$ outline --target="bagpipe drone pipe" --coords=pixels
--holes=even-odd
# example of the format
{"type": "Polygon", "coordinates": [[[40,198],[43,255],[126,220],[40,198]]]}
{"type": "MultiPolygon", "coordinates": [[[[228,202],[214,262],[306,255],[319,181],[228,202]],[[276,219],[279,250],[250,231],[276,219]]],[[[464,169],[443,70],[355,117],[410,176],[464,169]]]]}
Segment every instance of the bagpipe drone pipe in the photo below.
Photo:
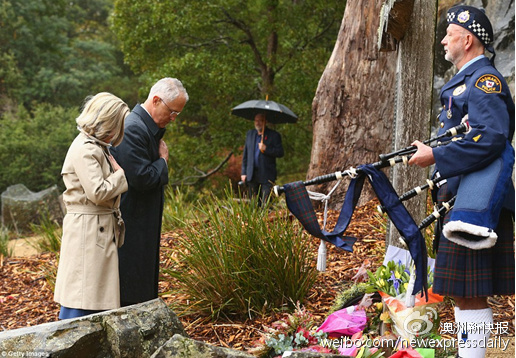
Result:
{"type": "MultiPolygon", "coordinates": [[[[365,179],[367,178],[380,202],[382,211],[386,213],[399,232],[403,241],[406,245],[414,262],[416,270],[416,280],[414,285],[413,296],[419,292],[426,295],[427,291],[427,254],[425,241],[421,233],[421,230],[452,209],[451,217],[454,215],[453,208],[458,203],[465,207],[472,189],[467,187],[481,178],[486,179],[486,173],[498,172],[481,189],[491,193],[495,191],[503,193],[510,180],[514,161],[514,151],[508,143],[504,154],[483,170],[463,175],[458,194],[448,202],[436,207],[434,212],[417,225],[405,207],[402,202],[417,195],[427,189],[432,189],[439,182],[447,178],[435,178],[427,181],[425,185],[417,187],[399,197],[387,177],[380,169],[395,165],[399,163],[407,163],[410,156],[418,150],[414,145],[391,153],[380,155],[380,161],[317,177],[307,181],[300,181],[273,187],[277,196],[285,192],[287,207],[309,233],[344,250],[352,252],[356,238],[344,235],[360,196],[365,179]],[[305,186],[319,184],[341,179],[346,176],[350,176],[351,180],[335,227],[331,233],[320,228],[311,202],[305,186]]],[[[474,216],[478,226],[487,225],[488,229],[481,231],[482,236],[487,232],[491,235],[492,222],[487,223],[481,212],[486,206],[493,207],[494,216],[498,217],[496,211],[500,212],[504,194],[499,194],[494,202],[484,203],[478,203],[478,215],[474,216]]],[[[469,127],[466,122],[458,126],[450,129],[442,135],[424,141],[425,144],[448,137],[452,137],[467,132],[469,127]]],[[[467,222],[467,208],[459,215],[461,223],[467,222]]],[[[453,141],[449,140],[436,145],[446,145],[453,141]]],[[[467,234],[467,240],[471,240],[471,235],[467,234]]],[[[453,140],[461,140],[456,136],[453,140]]]]}

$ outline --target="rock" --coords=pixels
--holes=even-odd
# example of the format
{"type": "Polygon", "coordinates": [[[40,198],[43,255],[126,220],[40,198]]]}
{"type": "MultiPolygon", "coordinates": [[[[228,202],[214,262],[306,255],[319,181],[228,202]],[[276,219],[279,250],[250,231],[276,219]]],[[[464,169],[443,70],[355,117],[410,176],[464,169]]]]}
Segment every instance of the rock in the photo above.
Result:
{"type": "Polygon", "coordinates": [[[350,356],[346,356],[338,354],[319,353],[313,352],[300,352],[297,351],[293,352],[288,352],[284,353],[282,357],[295,358],[351,358],[350,356]]]}
{"type": "Polygon", "coordinates": [[[15,356],[24,352],[37,352],[39,357],[97,357],[101,358],[116,357],[138,358],[149,357],[172,337],[176,334],[187,336],[181,323],[173,311],[160,299],[157,299],[143,303],[79,318],[60,321],[0,333],[0,355],[15,356]]]}
{"type": "Polygon", "coordinates": [[[36,193],[32,192],[22,184],[17,184],[8,187],[1,195],[2,217],[2,224],[7,227],[13,229],[19,233],[26,233],[31,232],[31,224],[38,224],[41,218],[46,216],[51,220],[57,220],[61,225],[63,217],[63,211],[60,204],[59,193],[56,185],[36,193]]]}
{"type": "Polygon", "coordinates": [[[190,339],[177,334],[176,334],[152,355],[151,358],[182,358],[186,357],[205,358],[254,358],[254,356],[239,351],[221,347],[213,346],[206,343],[190,339]]]}

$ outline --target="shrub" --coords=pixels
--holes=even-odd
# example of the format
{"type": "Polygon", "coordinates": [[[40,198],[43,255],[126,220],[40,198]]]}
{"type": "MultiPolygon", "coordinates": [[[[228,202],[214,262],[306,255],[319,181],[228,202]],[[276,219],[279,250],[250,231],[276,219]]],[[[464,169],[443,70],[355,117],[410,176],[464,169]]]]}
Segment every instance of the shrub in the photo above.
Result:
{"type": "Polygon", "coordinates": [[[61,225],[55,220],[51,219],[50,215],[42,215],[39,224],[31,224],[31,230],[40,238],[34,247],[39,250],[37,251],[44,252],[59,253],[61,245],[62,229],[61,225]]]}
{"type": "Polygon", "coordinates": [[[197,202],[198,198],[195,189],[189,186],[179,186],[177,187],[168,185],[165,190],[165,199],[163,215],[162,231],[165,232],[184,227],[187,223],[193,219],[193,213],[195,209],[194,203],[197,202]]]}
{"type": "Polygon", "coordinates": [[[10,240],[9,236],[9,232],[7,228],[3,226],[0,226],[0,256],[9,257],[11,257],[13,253],[13,248],[9,246],[9,240],[10,240]]]}
{"type": "Polygon", "coordinates": [[[178,253],[180,259],[178,265],[164,272],[178,281],[180,293],[188,295],[193,305],[188,306],[198,312],[208,313],[214,316],[252,315],[274,308],[279,308],[297,301],[302,301],[314,283],[317,275],[308,241],[299,225],[289,220],[287,212],[275,212],[269,216],[268,208],[258,209],[255,200],[248,202],[234,200],[233,196],[228,189],[223,200],[212,196],[200,205],[195,224],[185,228],[185,234],[179,241],[184,250],[178,253]]]}
{"type": "Polygon", "coordinates": [[[72,109],[65,109],[61,107],[55,107],[45,104],[37,105],[32,114],[20,107],[17,113],[13,115],[6,113],[0,120],[0,168],[0,192],[4,191],[8,186],[20,183],[33,191],[39,191],[56,184],[63,188],[60,172],[68,148],[77,133],[75,119],[78,113],[76,108],[72,109]]]}

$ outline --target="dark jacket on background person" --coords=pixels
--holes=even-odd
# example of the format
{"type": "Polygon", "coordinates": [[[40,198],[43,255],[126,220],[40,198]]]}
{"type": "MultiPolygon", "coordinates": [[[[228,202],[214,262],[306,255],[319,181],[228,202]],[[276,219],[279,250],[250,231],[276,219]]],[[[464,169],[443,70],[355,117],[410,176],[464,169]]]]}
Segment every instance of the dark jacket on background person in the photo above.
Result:
{"type": "Polygon", "coordinates": [[[266,146],[265,152],[258,155],[258,163],[256,163],[254,158],[257,138],[257,133],[256,129],[249,130],[246,135],[244,150],[243,154],[241,174],[247,176],[246,181],[251,182],[255,173],[255,166],[258,170],[258,174],[259,176],[255,181],[261,184],[275,181],[277,177],[276,162],[276,158],[280,158],[284,156],[284,151],[282,145],[281,135],[276,131],[266,127],[264,133],[264,138],[263,142],[266,146]]]}
{"type": "Polygon", "coordinates": [[[112,154],[120,165],[125,171],[129,187],[128,191],[122,195],[121,204],[121,212],[126,225],[126,236],[124,246],[119,249],[120,297],[122,305],[138,303],[157,298],[158,294],[159,261],[159,253],[161,233],[162,216],[164,204],[164,187],[168,182],[168,172],[167,163],[159,155],[159,141],[163,137],[165,130],[158,127],[144,108],[138,104],[125,120],[124,138],[121,144],[112,150],[112,154]]]}

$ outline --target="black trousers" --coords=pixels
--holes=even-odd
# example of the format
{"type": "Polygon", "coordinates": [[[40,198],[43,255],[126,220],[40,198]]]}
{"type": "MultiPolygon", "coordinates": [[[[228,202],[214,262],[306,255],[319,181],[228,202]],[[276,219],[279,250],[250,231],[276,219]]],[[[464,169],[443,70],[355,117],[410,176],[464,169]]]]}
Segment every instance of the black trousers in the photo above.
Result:
{"type": "Polygon", "coordinates": [[[271,182],[265,183],[259,183],[253,180],[249,182],[247,182],[248,188],[249,197],[252,198],[256,196],[258,196],[258,204],[260,207],[264,206],[267,202],[271,193],[272,188],[272,184],[271,182]]]}

